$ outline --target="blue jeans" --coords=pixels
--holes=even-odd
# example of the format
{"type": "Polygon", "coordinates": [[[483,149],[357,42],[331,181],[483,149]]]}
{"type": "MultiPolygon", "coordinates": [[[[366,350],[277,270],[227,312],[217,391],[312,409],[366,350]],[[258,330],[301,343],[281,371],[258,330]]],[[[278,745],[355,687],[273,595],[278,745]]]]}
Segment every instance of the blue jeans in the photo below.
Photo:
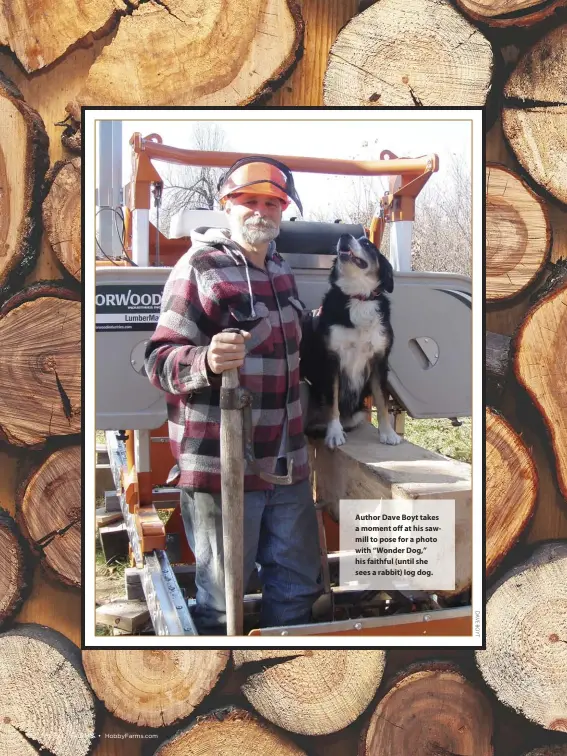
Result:
{"type": "MultiPolygon", "coordinates": [[[[272,490],[244,492],[244,583],[245,589],[257,562],[262,586],[261,627],[301,624],[311,621],[311,606],[321,591],[319,534],[309,478],[292,485],[276,485],[272,490]]],[[[188,541],[196,559],[196,604],[192,613],[199,634],[226,634],[226,615],[221,504],[221,495],[197,491],[181,487],[181,511],[188,541]]],[[[286,460],[279,459],[276,468],[276,474],[286,474],[286,460]]]]}

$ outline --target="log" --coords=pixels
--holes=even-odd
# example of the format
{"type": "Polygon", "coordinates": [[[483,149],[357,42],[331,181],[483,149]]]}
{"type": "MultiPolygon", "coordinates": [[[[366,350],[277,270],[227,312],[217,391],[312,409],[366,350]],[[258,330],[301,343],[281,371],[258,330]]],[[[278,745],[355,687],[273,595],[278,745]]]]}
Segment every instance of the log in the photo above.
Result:
{"type": "Polygon", "coordinates": [[[487,167],[486,190],[486,300],[490,303],[511,299],[527,288],[541,272],[549,258],[551,250],[551,227],[546,204],[525,183],[521,178],[505,166],[489,163],[487,167]]]}
{"type": "Polygon", "coordinates": [[[27,544],[12,516],[4,509],[0,507],[0,628],[6,628],[18,612],[31,591],[33,575],[32,560],[27,544]]]}
{"type": "Polygon", "coordinates": [[[44,227],[50,242],[59,260],[67,271],[77,280],[81,282],[81,158],[75,158],[69,161],[58,161],[50,171],[46,180],[50,187],[43,205],[43,219],[44,227]]]}
{"type": "Polygon", "coordinates": [[[514,348],[513,369],[518,382],[524,387],[543,418],[549,437],[556,462],[558,484],[563,495],[567,500],[567,392],[565,379],[567,359],[567,260],[561,260],[553,265],[552,273],[543,290],[537,294],[541,297],[536,305],[528,312],[518,330],[514,348]]]}
{"type": "MultiPolygon", "coordinates": [[[[222,517],[222,541],[226,615],[226,635],[231,636],[243,634],[244,611],[243,601],[244,593],[244,480],[245,461],[243,454],[243,410],[223,408],[221,400],[220,419],[220,454],[222,517]]],[[[240,385],[238,368],[222,372],[221,397],[237,391],[240,385]]],[[[238,328],[229,328],[224,331],[240,333],[238,328]]]]}
{"type": "Polygon", "coordinates": [[[17,446],[41,447],[49,437],[79,433],[81,429],[81,314],[80,295],[57,282],[44,281],[35,284],[10,298],[0,310],[0,341],[3,346],[3,369],[0,373],[0,438],[17,446]]]}
{"type": "Polygon", "coordinates": [[[262,662],[266,660],[281,658],[287,658],[299,656],[308,656],[314,653],[310,650],[277,649],[261,650],[239,650],[235,649],[232,653],[234,666],[237,669],[246,663],[255,662],[262,662]]]}
{"type": "Polygon", "coordinates": [[[232,706],[222,709],[217,709],[197,718],[188,728],[181,730],[161,745],[154,756],[204,756],[208,754],[218,754],[224,756],[240,756],[244,753],[249,756],[306,756],[305,752],[284,735],[266,723],[260,720],[247,711],[232,706]]]}
{"type": "Polygon", "coordinates": [[[26,104],[16,86],[0,72],[0,131],[3,141],[0,145],[0,305],[12,293],[20,288],[25,278],[35,265],[39,251],[41,236],[41,215],[42,185],[49,162],[48,149],[49,141],[41,118],[38,113],[26,104]]]}
{"type": "Polygon", "coordinates": [[[503,393],[509,373],[510,365],[510,359],[511,337],[486,331],[485,347],[485,364],[487,379],[487,387],[494,395],[499,396],[503,393]]]}
{"type": "Polygon", "coordinates": [[[330,51],[324,81],[324,104],[328,106],[396,106],[485,105],[491,84],[493,57],[490,42],[446,0],[382,0],[354,17],[340,32],[330,51]]]}
{"type": "Polygon", "coordinates": [[[400,756],[405,753],[414,756],[460,756],[467,753],[476,756],[492,756],[493,717],[489,703],[484,694],[465,678],[456,666],[447,662],[432,661],[413,664],[402,670],[391,680],[385,693],[380,700],[360,738],[358,756],[400,756]]]}
{"type": "Polygon", "coordinates": [[[457,5],[471,18],[494,27],[520,26],[525,27],[531,26],[554,14],[556,10],[566,5],[566,0],[516,0],[456,0],[457,5]]]}
{"type": "Polygon", "coordinates": [[[378,650],[336,650],[314,650],[310,656],[300,656],[250,675],[242,687],[243,693],[255,709],[265,718],[277,725],[292,732],[308,735],[320,735],[339,731],[358,718],[371,701],[381,681],[385,663],[385,652],[378,650]]]}
{"type": "Polygon", "coordinates": [[[83,665],[88,679],[96,695],[113,715],[125,721],[140,727],[161,727],[177,723],[192,713],[214,687],[228,662],[230,650],[154,650],[149,648],[142,650],[115,650],[110,648],[102,650],[83,650],[83,665]]]}
{"type": "Polygon", "coordinates": [[[66,109],[76,121],[80,121],[80,106],[85,105],[149,106],[168,105],[215,106],[245,105],[267,96],[288,76],[302,52],[304,25],[297,0],[248,0],[245,13],[241,2],[234,0],[205,4],[200,0],[151,0],[142,4],[122,18],[116,35],[102,51],[91,68],[81,90],[66,109]]]}
{"type": "Polygon", "coordinates": [[[0,636],[0,753],[21,756],[31,756],[38,753],[37,746],[44,752],[61,756],[81,756],[91,753],[98,740],[96,736],[96,704],[81,665],[80,651],[69,639],[51,628],[36,624],[20,624],[0,636]]]}
{"type": "Polygon", "coordinates": [[[538,473],[529,451],[521,439],[503,417],[488,407],[486,413],[486,574],[490,575],[518,540],[534,513],[538,489],[538,473]]]}
{"type": "Polygon", "coordinates": [[[102,37],[111,30],[120,14],[126,13],[127,5],[117,0],[83,0],[79,7],[74,0],[60,0],[55,4],[42,0],[24,0],[17,4],[17,11],[9,4],[3,4],[0,13],[0,44],[8,46],[28,73],[49,65],[69,51],[79,46],[88,46],[94,39],[102,37]]]}
{"type": "Polygon", "coordinates": [[[57,450],[39,462],[35,459],[20,470],[21,478],[16,491],[16,520],[34,553],[40,557],[42,565],[49,575],[56,580],[72,587],[81,587],[81,445],[73,445],[57,450]]]}
{"type": "Polygon", "coordinates": [[[567,67],[567,25],[563,24],[544,35],[523,55],[504,87],[502,122],[504,134],[521,165],[541,190],[562,202],[567,203],[566,161],[567,129],[567,95],[564,72],[567,67]]]}
{"type": "Polygon", "coordinates": [[[476,662],[486,682],[494,691],[501,702],[514,709],[532,722],[551,730],[567,732],[567,612],[567,541],[556,541],[539,545],[525,562],[510,570],[492,589],[486,605],[486,651],[476,651],[476,662]]]}

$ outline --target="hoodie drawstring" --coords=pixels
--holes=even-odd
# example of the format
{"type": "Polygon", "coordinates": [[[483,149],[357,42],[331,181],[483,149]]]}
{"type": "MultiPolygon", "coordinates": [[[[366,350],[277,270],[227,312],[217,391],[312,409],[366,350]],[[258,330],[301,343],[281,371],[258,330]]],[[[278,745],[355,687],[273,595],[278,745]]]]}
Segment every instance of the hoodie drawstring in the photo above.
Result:
{"type": "MultiPolygon", "coordinates": [[[[213,245],[222,244],[230,255],[234,258],[237,253],[242,260],[246,268],[246,273],[250,302],[250,318],[254,319],[258,317],[255,310],[249,271],[249,267],[247,258],[230,238],[229,233],[227,229],[208,228],[199,228],[192,231],[191,236],[193,245],[191,249],[194,253],[199,245],[206,244],[213,245]]],[[[274,256],[276,246],[274,241],[270,241],[268,249],[268,257],[274,256]]]]}
{"type": "Polygon", "coordinates": [[[247,262],[245,259],[246,270],[246,274],[248,283],[248,287],[250,296],[251,312],[251,319],[256,319],[256,313],[254,308],[254,304],[251,286],[249,271],[249,267],[247,262]]]}
{"type": "MultiPolygon", "coordinates": [[[[254,307],[254,300],[252,292],[249,271],[248,261],[245,255],[239,250],[237,250],[244,262],[246,269],[246,273],[250,298],[251,319],[255,319],[257,316],[254,307]]],[[[272,252],[275,247],[273,240],[268,247],[268,253],[272,252]]]]}

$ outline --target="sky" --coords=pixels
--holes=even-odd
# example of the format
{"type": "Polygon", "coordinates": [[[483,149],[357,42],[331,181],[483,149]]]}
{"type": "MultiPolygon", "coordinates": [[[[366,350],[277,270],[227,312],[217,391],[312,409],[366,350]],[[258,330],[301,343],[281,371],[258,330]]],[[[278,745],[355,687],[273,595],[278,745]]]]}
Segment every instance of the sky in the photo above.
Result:
{"type": "MultiPolygon", "coordinates": [[[[417,157],[435,152],[439,157],[439,172],[431,177],[429,185],[447,186],[447,168],[451,154],[470,168],[472,126],[470,121],[442,120],[443,112],[432,114],[431,120],[413,121],[371,119],[363,121],[333,120],[315,122],[306,118],[303,111],[297,111],[298,121],[254,121],[253,116],[245,122],[221,121],[218,117],[210,120],[222,127],[226,134],[228,151],[268,154],[338,158],[378,159],[382,150],[387,149],[401,157],[417,157]]],[[[174,121],[138,120],[123,120],[122,125],[122,141],[123,183],[128,183],[130,176],[130,136],[135,132],[141,132],[143,136],[158,132],[166,145],[190,149],[195,148],[192,138],[193,119],[182,119],[174,121]]],[[[294,178],[299,195],[303,203],[305,216],[335,205],[343,193],[352,191],[352,177],[334,177],[296,172],[294,178]]],[[[284,214],[284,218],[299,215],[293,203],[284,214]]],[[[380,177],[380,181],[386,190],[388,177],[380,177]]]]}

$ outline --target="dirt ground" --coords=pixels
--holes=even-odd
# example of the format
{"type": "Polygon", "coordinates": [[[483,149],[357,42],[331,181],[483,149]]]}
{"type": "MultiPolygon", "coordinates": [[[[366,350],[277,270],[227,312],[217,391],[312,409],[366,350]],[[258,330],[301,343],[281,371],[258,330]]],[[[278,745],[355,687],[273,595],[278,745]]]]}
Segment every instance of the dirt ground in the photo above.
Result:
{"type": "Polygon", "coordinates": [[[97,566],[96,571],[96,582],[95,586],[96,598],[96,605],[99,606],[113,600],[123,598],[125,594],[124,585],[124,579],[122,575],[118,574],[110,568],[97,566]]]}

